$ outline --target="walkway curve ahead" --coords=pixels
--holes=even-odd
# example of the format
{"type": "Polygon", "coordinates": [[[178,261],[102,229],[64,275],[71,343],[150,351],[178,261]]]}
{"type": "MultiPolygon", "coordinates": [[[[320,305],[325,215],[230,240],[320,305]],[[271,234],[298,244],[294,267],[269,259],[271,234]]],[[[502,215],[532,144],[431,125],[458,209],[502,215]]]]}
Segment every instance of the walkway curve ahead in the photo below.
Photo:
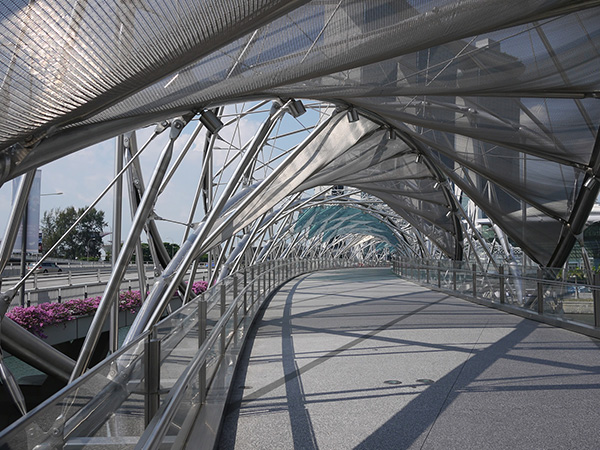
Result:
{"type": "Polygon", "coordinates": [[[253,331],[234,381],[233,392],[221,433],[220,449],[465,449],[596,449],[600,440],[600,341],[481,306],[401,280],[384,267],[328,271],[301,276],[286,284],[274,297],[253,331]]]}

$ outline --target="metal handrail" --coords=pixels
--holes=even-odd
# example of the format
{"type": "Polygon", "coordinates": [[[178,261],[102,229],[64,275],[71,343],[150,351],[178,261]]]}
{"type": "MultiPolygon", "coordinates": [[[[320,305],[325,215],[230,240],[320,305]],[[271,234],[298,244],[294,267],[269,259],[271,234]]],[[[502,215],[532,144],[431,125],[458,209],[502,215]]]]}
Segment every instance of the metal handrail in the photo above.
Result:
{"type": "Polygon", "coordinates": [[[437,287],[430,283],[424,284],[458,296],[525,317],[554,325],[594,337],[600,338],[600,274],[595,273],[592,282],[582,283],[578,281],[564,280],[553,278],[561,269],[557,268],[539,269],[536,275],[526,274],[504,273],[504,266],[499,266],[499,272],[475,272],[479,275],[484,275],[489,285],[478,285],[488,288],[486,291],[489,295],[491,287],[499,294],[499,298],[481,296],[479,290],[474,283],[470,288],[473,292],[465,292],[458,289],[454,282],[458,274],[474,274],[474,271],[457,267],[455,263],[447,264],[425,260],[414,260],[396,257],[393,262],[393,270],[400,276],[422,283],[424,280],[414,274],[415,270],[419,276],[423,269],[438,273],[437,287]],[[579,295],[580,288],[589,289],[591,296],[584,299],[576,298],[571,300],[585,302],[592,311],[583,316],[581,312],[565,312],[564,308],[568,304],[571,294],[579,295]],[[518,286],[517,301],[507,302],[505,287],[514,292],[518,286]],[[442,286],[440,274],[444,271],[452,276],[453,281],[450,286],[446,282],[442,286]],[[499,288],[489,281],[498,280],[499,288]],[[508,286],[508,282],[512,283],[514,287],[508,286]],[[566,291],[575,288],[571,293],[566,291]]]}
{"type": "MultiPolygon", "coordinates": [[[[143,377],[139,377],[132,371],[140,369],[139,362],[145,355],[141,344],[169,321],[173,314],[160,322],[151,330],[142,334],[99,364],[94,367],[23,417],[19,419],[0,433],[0,442],[24,442],[19,437],[33,426],[38,418],[47,420],[49,408],[56,408],[55,421],[48,432],[41,430],[42,434],[39,439],[34,438],[35,444],[42,443],[52,446],[60,446],[76,436],[90,436],[105,422],[111,411],[116,411],[133,390],[137,390],[144,384],[143,377]],[[75,403],[77,390],[82,388],[99,374],[109,380],[100,391],[89,403],[75,411],[69,411],[75,403]],[[135,385],[130,384],[132,375],[135,379],[135,385]],[[135,357],[126,357],[130,351],[135,357]]],[[[236,331],[251,311],[256,314],[256,302],[265,299],[278,286],[300,273],[337,265],[321,260],[316,262],[292,260],[283,265],[272,261],[258,265],[258,270],[248,271],[255,274],[251,281],[247,276],[245,285],[241,286],[234,299],[212,328],[209,335],[171,390],[154,420],[159,427],[148,427],[142,435],[143,441],[155,446],[154,442],[160,442],[184,393],[191,377],[206,360],[210,349],[214,346],[236,312],[245,300],[251,300],[251,307],[247,308],[234,327],[236,331]],[[254,299],[247,299],[250,292],[255,294],[254,299]],[[256,289],[256,283],[260,283],[260,293],[256,289]]],[[[191,329],[188,323],[182,331],[172,331],[161,337],[161,345],[175,348],[174,344],[166,344],[172,339],[183,339],[191,329]]],[[[186,311],[186,318],[197,312],[203,296],[200,295],[181,307],[178,311],[186,311]]],[[[229,285],[233,276],[239,277],[243,270],[229,276],[220,283],[207,290],[203,295],[213,295],[223,286],[229,285]]],[[[219,300],[210,301],[210,311],[218,304],[219,300]]]]}
{"type": "Polygon", "coordinates": [[[205,363],[209,352],[216,343],[231,318],[235,309],[239,308],[240,299],[243,300],[243,294],[249,286],[248,283],[239,295],[234,299],[225,312],[211,330],[209,335],[196,354],[194,358],[172,388],[169,393],[157,415],[158,420],[149,425],[139,442],[137,447],[153,450],[159,447],[170,425],[190,381],[196,374],[202,364],[205,363]]]}
{"type": "MultiPolygon", "coordinates": [[[[13,434],[26,430],[31,424],[35,422],[38,415],[44,413],[47,408],[70,397],[76,391],[86,384],[89,380],[106,369],[125,354],[146,339],[151,332],[147,331],[139,336],[138,338],[120,349],[101,363],[95,366],[73,382],[62,389],[32,410],[26,415],[11,424],[0,433],[0,442],[5,441],[5,438],[13,434]]],[[[67,402],[67,405],[62,408],[62,413],[56,418],[56,426],[53,427],[50,439],[55,441],[64,439],[64,435],[59,437],[58,435],[62,434],[61,429],[66,429],[65,416],[71,403],[67,402]]],[[[71,425],[67,427],[71,430],[77,428],[71,425]]],[[[131,361],[132,364],[137,361],[131,361]]],[[[75,417],[77,413],[71,417],[75,417]]],[[[142,356],[141,353],[138,358],[142,356]]]]}
{"type": "MultiPolygon", "coordinates": [[[[136,449],[155,450],[162,446],[166,435],[191,382],[198,373],[200,369],[206,362],[210,351],[221,336],[236,310],[240,308],[246,293],[251,290],[253,282],[269,273],[274,273],[271,283],[253,302],[254,303],[266,300],[275,287],[304,272],[303,265],[299,266],[297,271],[293,270],[298,261],[292,261],[286,264],[268,267],[265,271],[258,273],[254,280],[249,280],[232,301],[225,312],[211,330],[210,334],[203,343],[191,362],[171,389],[167,397],[161,406],[154,419],[148,426],[137,444],[136,449]],[[288,278],[284,277],[286,268],[292,269],[287,272],[288,278]],[[281,277],[277,278],[277,273],[281,269],[281,277]]],[[[189,422],[187,428],[182,427],[177,435],[178,440],[183,433],[187,438],[193,423],[189,422]]],[[[239,320],[235,325],[234,334],[243,320],[239,320]]],[[[225,354],[225,348],[221,352],[225,354]]],[[[205,394],[201,393],[202,399],[205,394]]],[[[247,313],[251,311],[249,307],[247,313]]]]}

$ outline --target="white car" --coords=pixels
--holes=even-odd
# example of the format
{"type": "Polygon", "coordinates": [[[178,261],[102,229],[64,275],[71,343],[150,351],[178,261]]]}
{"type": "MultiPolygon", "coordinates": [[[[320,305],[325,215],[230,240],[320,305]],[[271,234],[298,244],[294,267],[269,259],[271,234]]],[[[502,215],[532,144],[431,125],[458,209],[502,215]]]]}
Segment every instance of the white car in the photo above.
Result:
{"type": "Polygon", "coordinates": [[[48,262],[42,262],[38,268],[37,267],[37,272],[46,274],[47,273],[58,273],[62,272],[62,268],[56,263],[48,262]]]}

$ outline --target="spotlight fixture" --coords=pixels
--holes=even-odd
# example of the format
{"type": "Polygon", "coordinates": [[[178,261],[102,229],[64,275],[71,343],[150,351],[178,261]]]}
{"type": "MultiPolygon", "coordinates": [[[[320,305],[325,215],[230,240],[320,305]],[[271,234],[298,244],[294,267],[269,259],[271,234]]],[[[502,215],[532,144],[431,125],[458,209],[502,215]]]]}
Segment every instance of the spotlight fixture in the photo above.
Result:
{"type": "Polygon", "coordinates": [[[441,185],[442,184],[438,181],[437,180],[434,184],[434,189],[439,189],[441,185]]]}
{"type": "Polygon", "coordinates": [[[417,153],[417,155],[415,161],[418,164],[422,162],[422,157],[421,153],[417,153]]]}
{"type": "Polygon", "coordinates": [[[396,134],[395,130],[391,127],[389,128],[388,129],[388,139],[391,140],[395,140],[396,138],[396,134]]]}
{"type": "Polygon", "coordinates": [[[359,120],[358,112],[353,108],[350,108],[347,113],[348,121],[351,123],[355,122],[359,120]]]}
{"type": "Polygon", "coordinates": [[[306,112],[306,108],[300,100],[292,100],[289,105],[289,111],[292,116],[292,117],[296,118],[301,116],[302,115],[306,112]]]}
{"type": "Polygon", "coordinates": [[[453,210],[449,210],[446,214],[446,217],[450,218],[453,215],[454,211],[453,210]]]}
{"type": "Polygon", "coordinates": [[[583,187],[587,189],[592,189],[596,181],[596,178],[592,177],[590,177],[583,183],[583,187]]]}
{"type": "Polygon", "coordinates": [[[200,114],[200,121],[207,129],[207,130],[213,134],[216,134],[223,126],[222,122],[216,115],[213,111],[209,110],[203,110],[200,114]]]}

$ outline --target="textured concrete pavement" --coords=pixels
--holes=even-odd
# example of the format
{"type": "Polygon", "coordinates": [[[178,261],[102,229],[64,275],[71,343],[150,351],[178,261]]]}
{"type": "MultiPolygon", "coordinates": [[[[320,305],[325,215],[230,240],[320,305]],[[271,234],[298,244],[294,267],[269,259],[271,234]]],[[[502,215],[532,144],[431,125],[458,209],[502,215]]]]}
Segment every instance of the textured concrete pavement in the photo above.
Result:
{"type": "Polygon", "coordinates": [[[590,338],[480,306],[400,280],[390,270],[365,268],[329,271],[301,276],[285,285],[271,301],[251,336],[233,385],[233,391],[221,435],[220,449],[561,449],[600,449],[600,343],[590,338]]]}

